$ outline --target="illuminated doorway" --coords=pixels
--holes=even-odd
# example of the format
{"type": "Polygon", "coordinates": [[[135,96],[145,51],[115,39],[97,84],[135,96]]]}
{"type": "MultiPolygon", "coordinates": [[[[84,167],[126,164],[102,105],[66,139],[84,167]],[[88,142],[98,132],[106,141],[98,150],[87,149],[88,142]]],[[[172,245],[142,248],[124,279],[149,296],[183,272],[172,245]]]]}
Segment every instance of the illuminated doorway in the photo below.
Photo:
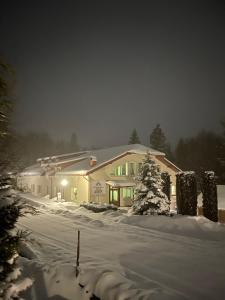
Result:
{"type": "Polygon", "coordinates": [[[109,203],[112,204],[117,205],[115,206],[120,206],[120,188],[110,188],[109,191],[109,203]]]}

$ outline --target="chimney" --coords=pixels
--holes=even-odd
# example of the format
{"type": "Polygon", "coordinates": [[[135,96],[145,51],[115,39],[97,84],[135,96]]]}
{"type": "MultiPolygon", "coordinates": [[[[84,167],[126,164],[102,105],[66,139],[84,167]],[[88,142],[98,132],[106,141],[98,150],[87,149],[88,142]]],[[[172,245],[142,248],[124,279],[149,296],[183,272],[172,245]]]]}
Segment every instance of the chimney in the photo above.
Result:
{"type": "Polygon", "coordinates": [[[95,156],[91,156],[90,159],[89,163],[91,167],[95,166],[97,163],[97,158],[95,156]]]}

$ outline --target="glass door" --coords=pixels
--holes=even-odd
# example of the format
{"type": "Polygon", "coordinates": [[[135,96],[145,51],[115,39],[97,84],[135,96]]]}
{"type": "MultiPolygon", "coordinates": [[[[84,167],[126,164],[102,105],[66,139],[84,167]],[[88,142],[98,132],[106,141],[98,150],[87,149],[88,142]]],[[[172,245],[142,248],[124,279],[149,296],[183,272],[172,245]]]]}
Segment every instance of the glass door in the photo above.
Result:
{"type": "Polygon", "coordinates": [[[113,204],[117,206],[120,206],[120,189],[118,188],[110,188],[109,193],[110,193],[109,197],[109,201],[112,205],[113,204]]]}

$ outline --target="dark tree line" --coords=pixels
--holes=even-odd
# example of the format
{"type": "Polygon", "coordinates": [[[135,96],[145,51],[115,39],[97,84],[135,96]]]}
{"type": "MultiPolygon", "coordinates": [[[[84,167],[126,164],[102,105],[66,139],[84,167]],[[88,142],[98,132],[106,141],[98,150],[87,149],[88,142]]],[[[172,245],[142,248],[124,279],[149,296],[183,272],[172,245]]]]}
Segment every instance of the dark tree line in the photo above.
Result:
{"type": "Polygon", "coordinates": [[[225,149],[224,136],[218,134],[210,131],[202,131],[192,138],[180,139],[175,149],[174,158],[175,156],[175,163],[183,170],[191,170],[196,172],[197,177],[200,177],[203,172],[208,170],[212,170],[215,172],[218,184],[225,184],[225,164],[222,162],[224,161],[225,149]]]}
{"type": "MultiPolygon", "coordinates": [[[[166,154],[167,158],[171,160],[175,160],[174,159],[170,144],[167,140],[167,139],[162,129],[161,128],[160,124],[157,124],[155,128],[152,131],[149,137],[149,144],[152,148],[162,152],[166,154]]],[[[130,144],[140,144],[141,142],[138,134],[136,129],[133,129],[128,142],[130,144]]]]}
{"type": "MultiPolygon", "coordinates": [[[[180,138],[177,144],[172,151],[170,144],[167,139],[162,129],[158,123],[154,129],[153,129],[150,135],[149,143],[150,147],[165,153],[167,158],[174,163],[184,171],[188,170],[195,171],[198,179],[199,179],[202,173],[207,170],[211,170],[215,171],[217,184],[225,184],[225,120],[221,121],[222,129],[222,135],[211,131],[206,131],[202,130],[194,136],[189,138],[180,138]]],[[[140,142],[137,131],[133,130],[130,138],[129,143],[132,144],[140,142]]]]}
{"type": "Polygon", "coordinates": [[[64,140],[54,140],[48,133],[44,132],[31,132],[24,134],[14,134],[14,138],[12,144],[13,152],[15,159],[14,165],[17,171],[27,166],[34,164],[37,158],[54,155],[79,151],[80,149],[78,142],[77,137],[74,132],[69,140],[70,141],[64,140]]]}

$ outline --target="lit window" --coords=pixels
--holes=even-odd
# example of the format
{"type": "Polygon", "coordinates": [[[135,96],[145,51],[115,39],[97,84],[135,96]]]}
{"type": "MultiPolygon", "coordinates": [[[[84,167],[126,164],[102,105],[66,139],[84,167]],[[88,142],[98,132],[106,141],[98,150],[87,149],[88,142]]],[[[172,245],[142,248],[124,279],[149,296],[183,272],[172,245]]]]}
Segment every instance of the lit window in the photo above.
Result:
{"type": "Polygon", "coordinates": [[[122,188],[122,192],[123,198],[129,198],[133,199],[134,192],[132,187],[127,187],[129,188],[122,188]]]}
{"type": "Polygon", "coordinates": [[[124,164],[119,166],[114,169],[116,170],[112,173],[116,176],[128,176],[128,163],[126,163],[124,164]]]}
{"type": "Polygon", "coordinates": [[[129,174],[130,176],[134,176],[135,174],[135,164],[133,163],[129,163],[129,174]]]}

